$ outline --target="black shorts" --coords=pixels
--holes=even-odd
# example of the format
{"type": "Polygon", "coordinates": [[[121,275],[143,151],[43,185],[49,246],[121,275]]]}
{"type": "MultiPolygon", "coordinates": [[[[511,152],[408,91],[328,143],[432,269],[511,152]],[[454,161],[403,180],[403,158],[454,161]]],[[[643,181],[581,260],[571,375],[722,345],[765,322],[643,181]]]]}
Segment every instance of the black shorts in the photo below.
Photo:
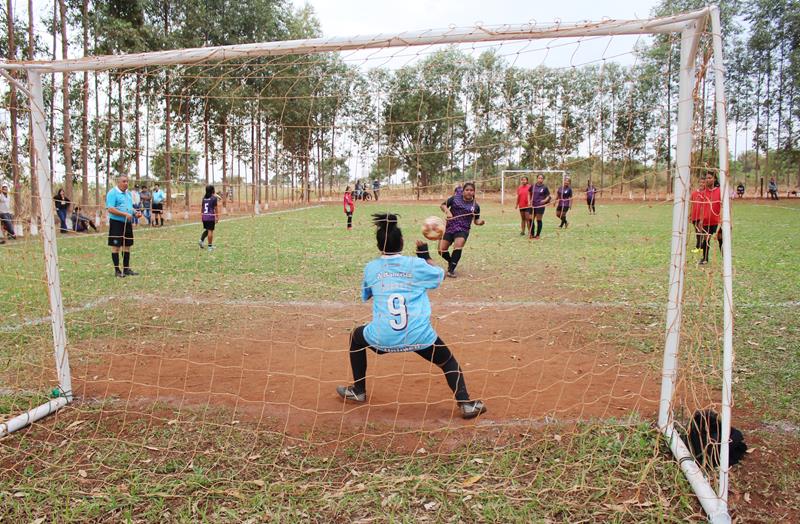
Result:
{"type": "Polygon", "coordinates": [[[444,240],[451,243],[457,238],[462,238],[466,240],[469,235],[469,231],[463,232],[448,233],[445,233],[442,238],[444,240]]]}
{"type": "Polygon", "coordinates": [[[202,222],[204,230],[213,231],[215,230],[215,226],[216,222],[215,220],[202,220],[202,222]]]}
{"type": "Polygon", "coordinates": [[[533,210],[533,214],[536,215],[543,215],[545,212],[546,206],[541,206],[543,207],[534,207],[533,210]]]}
{"type": "Polygon", "coordinates": [[[529,217],[532,211],[532,209],[531,207],[527,207],[525,208],[519,208],[520,214],[524,216],[528,216],[529,217]]]}
{"type": "Polygon", "coordinates": [[[154,214],[161,214],[163,210],[163,203],[153,203],[152,206],[152,210],[154,214]]]}
{"type": "Polygon", "coordinates": [[[570,208],[569,206],[564,206],[558,205],[560,206],[557,206],[556,210],[560,212],[568,212],[570,208]]]}
{"type": "Polygon", "coordinates": [[[108,246],[115,247],[131,246],[134,244],[133,227],[132,222],[126,220],[125,222],[116,220],[110,220],[108,239],[108,246]]]}

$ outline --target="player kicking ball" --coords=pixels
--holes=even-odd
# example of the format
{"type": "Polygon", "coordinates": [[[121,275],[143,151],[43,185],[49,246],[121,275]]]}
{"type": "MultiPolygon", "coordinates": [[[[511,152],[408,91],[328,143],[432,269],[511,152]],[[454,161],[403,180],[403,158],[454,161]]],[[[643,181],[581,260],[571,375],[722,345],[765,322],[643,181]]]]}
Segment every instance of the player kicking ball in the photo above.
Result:
{"type": "Polygon", "coordinates": [[[487,411],[484,403],[479,400],[471,401],[465,383],[463,373],[455,357],[434,330],[430,321],[431,308],[426,290],[437,288],[443,280],[444,271],[432,263],[427,244],[417,241],[417,257],[402,256],[404,243],[401,229],[397,225],[397,216],[392,214],[373,214],[373,223],[377,226],[376,239],[381,256],[366,265],[362,287],[362,300],[373,299],[373,317],[371,322],[354,330],[351,335],[349,356],[354,380],[353,386],[337,386],[337,393],[345,400],[361,403],[366,402],[367,348],[380,354],[412,351],[438,366],[443,372],[449,387],[453,392],[463,418],[471,419],[487,411]]]}

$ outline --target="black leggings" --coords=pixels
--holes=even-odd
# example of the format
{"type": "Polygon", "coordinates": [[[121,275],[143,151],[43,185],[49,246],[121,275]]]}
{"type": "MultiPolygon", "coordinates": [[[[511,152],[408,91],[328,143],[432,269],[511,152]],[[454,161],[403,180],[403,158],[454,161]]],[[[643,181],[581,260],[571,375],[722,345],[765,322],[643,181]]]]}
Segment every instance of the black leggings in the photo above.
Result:
{"type": "MultiPolygon", "coordinates": [[[[705,225],[704,228],[704,233],[702,249],[703,249],[703,260],[708,262],[709,258],[710,245],[712,237],[716,234],[719,225],[705,225]]],[[[722,247],[722,239],[720,238],[718,242],[721,250],[722,247]]]]}
{"type": "MultiPolygon", "coordinates": [[[[433,345],[414,352],[437,366],[444,372],[448,385],[453,392],[457,401],[462,402],[470,401],[464,380],[463,373],[456,359],[442,340],[438,336],[433,345]]],[[[354,389],[356,393],[366,393],[366,380],[367,362],[366,347],[381,355],[387,352],[372,348],[363,336],[364,326],[360,326],[352,331],[350,343],[350,361],[354,378],[354,389]]]]}

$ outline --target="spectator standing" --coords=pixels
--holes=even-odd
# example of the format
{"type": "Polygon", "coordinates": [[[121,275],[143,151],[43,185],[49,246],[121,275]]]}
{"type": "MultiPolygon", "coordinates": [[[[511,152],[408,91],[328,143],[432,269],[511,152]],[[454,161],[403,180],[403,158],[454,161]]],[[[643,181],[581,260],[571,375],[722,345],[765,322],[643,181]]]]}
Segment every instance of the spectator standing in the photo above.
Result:
{"type": "Polygon", "coordinates": [[[6,238],[16,239],[16,237],[13,226],[13,214],[11,213],[10,200],[8,193],[9,185],[4,183],[0,188],[0,219],[1,229],[3,230],[4,238],[1,243],[5,243],[6,238]]]}
{"type": "Polygon", "coordinates": [[[71,202],[67,196],[66,196],[63,187],[57,191],[54,199],[56,210],[60,223],[60,229],[61,233],[67,233],[69,229],[66,222],[67,216],[71,202]]]}

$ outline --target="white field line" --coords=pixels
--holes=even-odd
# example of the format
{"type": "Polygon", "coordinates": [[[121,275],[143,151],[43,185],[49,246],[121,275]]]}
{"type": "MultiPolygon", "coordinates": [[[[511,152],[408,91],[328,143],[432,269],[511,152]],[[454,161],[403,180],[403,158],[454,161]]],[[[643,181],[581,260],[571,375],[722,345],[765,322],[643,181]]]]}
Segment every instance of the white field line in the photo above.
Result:
{"type": "MultiPolygon", "coordinates": [[[[228,218],[222,218],[219,222],[231,222],[290,213],[314,209],[325,206],[321,204],[316,205],[286,209],[270,212],[263,212],[258,215],[245,215],[228,218]]],[[[189,221],[184,223],[168,225],[156,228],[145,225],[135,227],[133,230],[141,235],[153,233],[160,230],[181,228],[188,227],[200,227],[202,222],[189,221]]],[[[58,242],[102,236],[107,236],[108,232],[98,232],[94,233],[73,233],[66,235],[58,235],[58,242]]],[[[7,249],[24,246],[26,243],[7,243],[3,246],[7,249]]],[[[25,238],[31,237],[27,234],[25,238]]]]}
{"type": "MultiPolygon", "coordinates": [[[[136,298],[137,303],[155,305],[165,304],[188,305],[210,305],[236,307],[291,308],[311,308],[333,310],[340,310],[364,306],[360,302],[285,300],[273,300],[269,299],[257,300],[227,299],[188,296],[180,297],[164,297],[153,295],[143,295],[136,298]]],[[[623,301],[599,301],[593,302],[536,300],[534,301],[467,301],[455,303],[451,301],[432,301],[432,305],[440,310],[461,310],[465,308],[474,308],[500,310],[523,307],[537,308],[542,307],[563,307],[575,309],[597,310],[621,308],[660,309],[666,305],[658,302],[638,303],[623,301]]],[[[126,297],[108,296],[88,302],[84,305],[66,309],[65,316],[89,310],[117,300],[126,300],[126,297]]],[[[0,332],[14,332],[26,327],[40,325],[50,321],[50,316],[24,320],[19,323],[0,326],[0,332]]],[[[751,308],[760,307],[773,308],[800,307],[800,301],[774,302],[737,303],[736,308],[751,308]]]]}

